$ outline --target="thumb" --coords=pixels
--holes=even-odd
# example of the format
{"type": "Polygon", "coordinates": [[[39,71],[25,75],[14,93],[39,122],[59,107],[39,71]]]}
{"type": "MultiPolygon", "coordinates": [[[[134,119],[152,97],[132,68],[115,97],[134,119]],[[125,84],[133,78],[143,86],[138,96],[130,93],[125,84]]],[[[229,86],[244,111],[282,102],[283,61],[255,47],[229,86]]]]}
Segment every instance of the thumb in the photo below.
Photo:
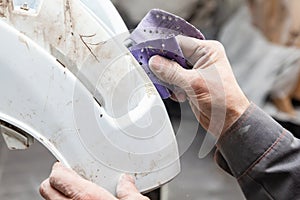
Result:
{"type": "Polygon", "coordinates": [[[159,56],[155,56],[151,57],[149,61],[149,66],[153,73],[160,79],[164,82],[173,85],[175,85],[183,89],[187,86],[187,83],[189,79],[190,73],[190,71],[185,69],[177,63],[173,61],[167,59],[163,57],[159,56]]]}
{"type": "Polygon", "coordinates": [[[138,190],[135,185],[135,181],[133,177],[129,175],[124,174],[122,175],[121,176],[119,182],[117,186],[117,191],[116,189],[117,197],[121,200],[127,200],[131,199],[140,200],[149,200],[148,198],[143,196],[138,190]]]}

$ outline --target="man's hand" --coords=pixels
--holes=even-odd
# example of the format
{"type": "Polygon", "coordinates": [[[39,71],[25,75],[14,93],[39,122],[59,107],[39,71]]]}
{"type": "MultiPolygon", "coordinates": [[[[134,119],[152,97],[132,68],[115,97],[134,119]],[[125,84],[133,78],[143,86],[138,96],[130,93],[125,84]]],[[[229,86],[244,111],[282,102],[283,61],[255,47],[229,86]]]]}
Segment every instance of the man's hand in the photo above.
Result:
{"type": "Polygon", "coordinates": [[[182,102],[187,98],[197,119],[204,128],[217,137],[224,132],[240,117],[250,104],[238,85],[232,72],[231,67],[222,44],[216,41],[205,41],[183,36],[177,36],[177,40],[182,50],[185,57],[193,67],[191,70],[187,70],[178,65],[177,63],[159,56],[153,56],[149,61],[150,68],[156,76],[166,83],[177,86],[173,92],[172,98],[182,102]],[[221,124],[220,129],[216,128],[221,124]]]}
{"type": "Polygon", "coordinates": [[[50,177],[43,182],[40,187],[40,194],[47,200],[104,200],[118,200],[116,199],[125,200],[149,200],[148,198],[140,194],[135,186],[134,179],[130,176],[126,175],[122,175],[119,181],[117,188],[117,198],[104,189],[97,185],[91,182],[84,179],[71,169],[65,167],[60,163],[55,163],[51,172],[50,177]]]}

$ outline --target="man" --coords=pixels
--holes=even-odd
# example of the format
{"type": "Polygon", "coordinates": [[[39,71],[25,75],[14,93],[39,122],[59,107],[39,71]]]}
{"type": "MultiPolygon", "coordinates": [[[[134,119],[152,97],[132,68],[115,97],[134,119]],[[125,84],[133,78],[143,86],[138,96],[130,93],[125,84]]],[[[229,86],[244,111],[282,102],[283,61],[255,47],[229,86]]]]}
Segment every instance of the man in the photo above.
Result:
{"type": "MultiPolygon", "coordinates": [[[[300,199],[300,141],[282,127],[257,107],[249,102],[238,85],[234,77],[223,46],[218,41],[204,41],[182,36],[178,36],[177,40],[185,56],[194,68],[190,70],[186,70],[174,62],[158,56],[152,57],[149,62],[151,70],[163,81],[178,87],[172,97],[180,102],[188,99],[194,113],[200,124],[211,133],[218,138],[216,155],[216,161],[218,165],[229,173],[236,177],[247,199],[300,199]],[[225,112],[224,123],[220,131],[209,125],[221,123],[221,121],[213,121],[215,119],[213,111],[225,112]]],[[[122,176],[117,187],[117,198],[98,186],[82,178],[73,171],[57,163],[53,168],[50,178],[45,180],[41,185],[40,190],[41,195],[47,200],[68,199],[104,199],[108,200],[119,199],[123,200],[127,199],[138,200],[149,199],[139,193],[134,184],[134,179],[126,175],[122,176]]]]}

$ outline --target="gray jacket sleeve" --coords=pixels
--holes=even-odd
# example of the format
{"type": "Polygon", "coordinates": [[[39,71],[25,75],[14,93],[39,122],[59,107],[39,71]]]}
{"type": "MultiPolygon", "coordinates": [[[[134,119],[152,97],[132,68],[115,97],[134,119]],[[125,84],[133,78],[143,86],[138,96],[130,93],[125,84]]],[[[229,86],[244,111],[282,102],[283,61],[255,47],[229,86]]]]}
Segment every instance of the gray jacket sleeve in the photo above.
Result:
{"type": "Polygon", "coordinates": [[[261,110],[256,105],[252,104],[246,111],[230,129],[219,138],[215,158],[218,165],[237,179],[247,199],[253,199],[257,200],[264,199],[276,199],[280,200],[295,199],[300,199],[300,141],[261,110]]]}

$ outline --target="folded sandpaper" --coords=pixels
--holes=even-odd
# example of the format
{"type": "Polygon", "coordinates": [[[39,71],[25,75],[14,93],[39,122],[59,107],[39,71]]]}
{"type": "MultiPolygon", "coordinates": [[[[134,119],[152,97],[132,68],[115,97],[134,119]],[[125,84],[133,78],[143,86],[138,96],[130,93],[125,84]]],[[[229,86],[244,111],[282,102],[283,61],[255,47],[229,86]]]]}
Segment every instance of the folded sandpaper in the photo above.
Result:
{"type": "Polygon", "coordinates": [[[151,57],[155,55],[159,55],[165,57],[178,63],[184,68],[188,68],[188,63],[184,56],[180,47],[177,42],[175,37],[178,35],[182,35],[196,38],[201,39],[205,39],[202,33],[196,28],[194,26],[183,19],[177,16],[162,10],[158,9],[151,9],[148,13],[142,20],[131,34],[130,37],[131,45],[129,48],[130,51],[135,58],[143,68],[155,86],[159,93],[162,99],[166,99],[171,95],[169,90],[173,87],[159,80],[152,72],[149,68],[148,62],[151,57]]]}

